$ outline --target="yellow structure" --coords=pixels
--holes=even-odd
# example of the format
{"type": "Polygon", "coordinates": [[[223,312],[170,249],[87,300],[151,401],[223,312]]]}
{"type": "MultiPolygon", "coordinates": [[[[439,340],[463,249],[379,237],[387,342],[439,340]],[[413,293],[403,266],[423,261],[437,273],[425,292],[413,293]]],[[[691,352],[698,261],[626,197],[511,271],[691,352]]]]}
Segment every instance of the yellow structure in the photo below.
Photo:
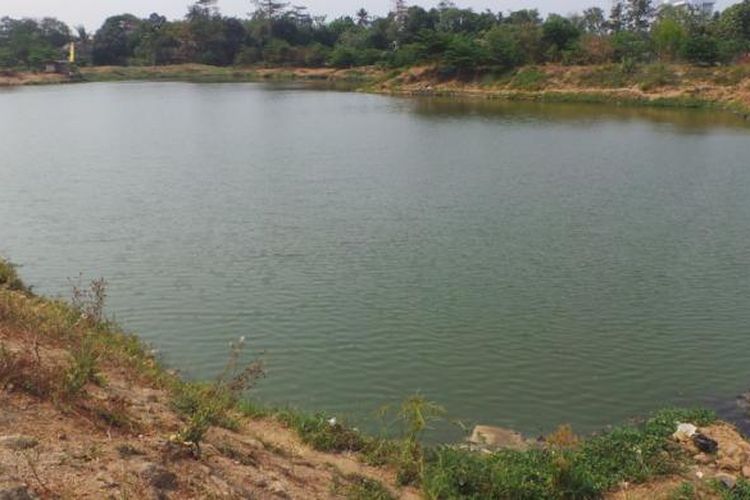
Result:
{"type": "Polygon", "coordinates": [[[75,44],[76,43],[72,42],[69,45],[69,52],[68,59],[69,63],[75,63],[76,53],[75,44]]]}

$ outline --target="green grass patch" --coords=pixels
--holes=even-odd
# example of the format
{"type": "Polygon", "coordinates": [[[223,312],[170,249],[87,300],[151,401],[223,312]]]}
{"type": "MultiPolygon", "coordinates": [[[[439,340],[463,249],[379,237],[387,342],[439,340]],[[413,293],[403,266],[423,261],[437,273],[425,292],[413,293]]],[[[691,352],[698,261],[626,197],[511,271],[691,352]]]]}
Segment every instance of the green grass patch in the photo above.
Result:
{"type": "Polygon", "coordinates": [[[509,84],[511,88],[522,90],[541,90],[545,85],[548,79],[548,75],[539,69],[532,66],[533,67],[524,68],[518,71],[513,77],[509,84]]]}
{"type": "Polygon", "coordinates": [[[550,499],[585,498],[597,498],[622,482],[641,483],[653,477],[679,472],[686,461],[678,446],[669,439],[678,422],[692,422],[698,425],[707,425],[715,419],[713,413],[703,410],[666,410],[658,413],[640,426],[624,426],[582,442],[572,449],[551,447],[523,452],[513,451],[501,451],[488,456],[452,447],[440,447],[427,454],[423,485],[423,489],[428,498],[523,499],[545,498],[550,499]]]}
{"type": "Polygon", "coordinates": [[[342,496],[350,500],[391,500],[396,498],[380,482],[357,474],[353,474],[340,478],[336,478],[332,489],[335,496],[342,496]]]}
{"type": "Polygon", "coordinates": [[[4,288],[15,291],[30,292],[30,289],[22,282],[17,273],[16,268],[13,264],[1,258],[0,259],[0,288],[4,288]]]}

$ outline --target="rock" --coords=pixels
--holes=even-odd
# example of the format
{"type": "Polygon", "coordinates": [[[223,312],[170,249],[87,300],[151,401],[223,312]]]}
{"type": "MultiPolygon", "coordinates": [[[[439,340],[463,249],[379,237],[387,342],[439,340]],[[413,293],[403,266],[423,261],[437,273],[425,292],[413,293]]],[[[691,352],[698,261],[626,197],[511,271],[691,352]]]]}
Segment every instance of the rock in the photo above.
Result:
{"type": "Polygon", "coordinates": [[[30,494],[26,486],[14,486],[10,487],[0,488],[0,500],[33,500],[35,497],[30,494]]]}
{"type": "Polygon", "coordinates": [[[470,443],[490,449],[498,450],[501,449],[508,449],[520,451],[526,451],[529,447],[528,443],[519,432],[499,427],[485,426],[480,426],[475,427],[469,440],[470,443]]]}
{"type": "Polygon", "coordinates": [[[712,462],[713,458],[708,455],[704,453],[695,454],[693,458],[695,462],[699,464],[706,465],[712,462]]]}
{"type": "Polygon", "coordinates": [[[742,475],[746,478],[750,479],[750,465],[746,465],[742,467],[742,475]]]}
{"type": "Polygon", "coordinates": [[[146,481],[155,488],[165,490],[172,490],[176,488],[177,484],[177,479],[175,474],[163,467],[153,463],[145,462],[138,467],[138,474],[142,479],[146,481]]]}
{"type": "Polygon", "coordinates": [[[671,436],[676,440],[680,442],[687,442],[691,438],[697,433],[697,428],[695,425],[688,423],[679,423],[676,432],[671,436]]]}
{"type": "Polygon", "coordinates": [[[37,439],[32,437],[20,435],[12,435],[8,436],[4,436],[0,437],[0,445],[7,448],[18,451],[28,449],[35,447],[39,444],[37,439]]]}
{"type": "Polygon", "coordinates": [[[713,454],[718,450],[718,443],[714,440],[704,435],[699,433],[700,434],[695,434],[692,438],[694,444],[701,452],[713,454]]]}
{"type": "Polygon", "coordinates": [[[730,474],[720,473],[715,476],[715,479],[721,483],[725,488],[732,490],[735,486],[737,481],[736,477],[730,474]]]}

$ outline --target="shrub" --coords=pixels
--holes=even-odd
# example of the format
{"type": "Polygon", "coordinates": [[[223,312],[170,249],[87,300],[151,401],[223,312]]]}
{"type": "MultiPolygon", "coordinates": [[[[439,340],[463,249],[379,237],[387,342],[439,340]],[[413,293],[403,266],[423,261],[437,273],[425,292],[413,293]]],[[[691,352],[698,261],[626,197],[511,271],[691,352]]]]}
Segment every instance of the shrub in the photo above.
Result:
{"type": "Polygon", "coordinates": [[[18,276],[14,265],[0,258],[0,288],[6,288],[10,290],[17,291],[28,292],[29,290],[23,283],[18,276]]]}
{"type": "Polygon", "coordinates": [[[209,428],[214,425],[230,428],[236,427],[236,422],[230,417],[230,411],[236,409],[240,399],[264,374],[262,363],[256,360],[240,367],[242,353],[245,346],[244,336],[239,342],[231,344],[229,360],[220,376],[212,384],[180,383],[174,388],[173,405],[177,410],[187,417],[186,424],[176,437],[176,440],[192,447],[199,452],[200,444],[209,428]]]}
{"type": "Polygon", "coordinates": [[[541,90],[549,77],[542,71],[535,67],[530,67],[520,70],[511,81],[510,86],[517,89],[526,90],[541,90]]]}
{"type": "Polygon", "coordinates": [[[688,61],[695,64],[703,64],[710,65],[718,62],[720,56],[718,43],[716,39],[707,35],[694,35],[686,40],[682,52],[683,57],[688,61]]]}

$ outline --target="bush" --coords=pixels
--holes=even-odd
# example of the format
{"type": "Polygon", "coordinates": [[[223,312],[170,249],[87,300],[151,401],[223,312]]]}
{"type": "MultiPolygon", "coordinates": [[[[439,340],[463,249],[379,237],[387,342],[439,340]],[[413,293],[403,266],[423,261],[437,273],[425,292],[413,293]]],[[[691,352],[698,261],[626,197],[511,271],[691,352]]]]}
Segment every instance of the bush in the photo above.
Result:
{"type": "Polygon", "coordinates": [[[510,86],[517,89],[524,90],[541,90],[548,78],[544,72],[535,67],[523,68],[516,74],[511,82],[510,86]]]}
{"type": "Polygon", "coordinates": [[[523,53],[518,43],[511,30],[503,26],[499,26],[492,29],[485,34],[484,41],[488,54],[488,63],[503,69],[510,69],[523,63],[523,53]]]}
{"type": "Polygon", "coordinates": [[[232,344],[229,359],[221,375],[211,384],[191,384],[187,383],[177,384],[174,390],[173,399],[173,407],[187,417],[187,423],[176,437],[177,441],[194,448],[196,452],[200,452],[200,444],[209,428],[214,425],[230,428],[234,428],[236,423],[229,414],[231,410],[236,409],[241,397],[264,375],[263,365],[258,361],[254,361],[244,366],[240,366],[242,351],[246,345],[243,337],[239,342],[232,344]]]}
{"type": "Polygon", "coordinates": [[[486,63],[489,59],[487,50],[476,42],[476,40],[463,36],[454,36],[450,42],[443,56],[443,60],[444,64],[459,71],[476,68],[486,63]]]}
{"type": "Polygon", "coordinates": [[[709,411],[667,410],[658,413],[639,427],[621,427],[578,444],[565,432],[565,446],[554,445],[543,449],[534,449],[524,452],[504,450],[488,456],[452,447],[441,447],[427,454],[422,488],[429,498],[524,499],[577,499],[600,498],[604,493],[622,482],[642,482],[653,476],[673,473],[681,469],[682,450],[669,439],[678,422],[691,422],[701,426],[709,425],[716,417],[709,411]]]}
{"type": "Polygon", "coordinates": [[[0,258],[0,288],[6,288],[15,291],[27,292],[29,291],[18,276],[14,265],[0,258]]]}
{"type": "Polygon", "coordinates": [[[720,55],[718,41],[714,38],[707,35],[696,35],[687,39],[682,50],[682,54],[685,59],[690,62],[696,64],[712,65],[719,61],[720,55]]]}
{"type": "Polygon", "coordinates": [[[352,47],[341,45],[337,45],[332,51],[330,55],[329,61],[332,66],[339,68],[355,67],[357,60],[357,51],[352,47]]]}

